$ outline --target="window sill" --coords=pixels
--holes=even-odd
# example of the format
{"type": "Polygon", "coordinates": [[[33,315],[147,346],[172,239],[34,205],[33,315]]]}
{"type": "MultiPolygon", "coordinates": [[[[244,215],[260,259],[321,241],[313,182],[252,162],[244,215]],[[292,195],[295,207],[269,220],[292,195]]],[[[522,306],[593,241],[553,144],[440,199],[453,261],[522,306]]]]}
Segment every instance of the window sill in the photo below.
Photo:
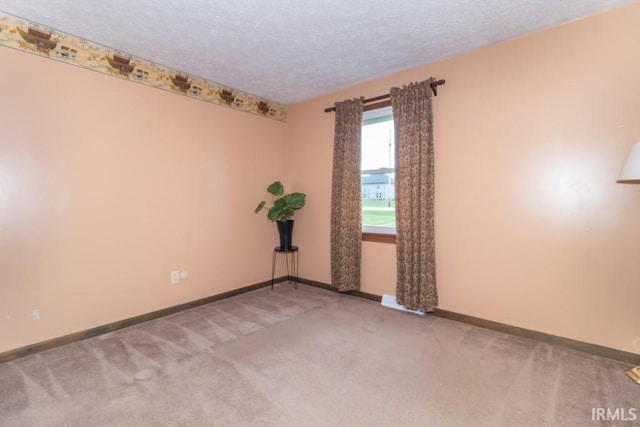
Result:
{"type": "Polygon", "coordinates": [[[362,241],[396,244],[396,234],[381,233],[363,232],[362,235],[362,241]]]}

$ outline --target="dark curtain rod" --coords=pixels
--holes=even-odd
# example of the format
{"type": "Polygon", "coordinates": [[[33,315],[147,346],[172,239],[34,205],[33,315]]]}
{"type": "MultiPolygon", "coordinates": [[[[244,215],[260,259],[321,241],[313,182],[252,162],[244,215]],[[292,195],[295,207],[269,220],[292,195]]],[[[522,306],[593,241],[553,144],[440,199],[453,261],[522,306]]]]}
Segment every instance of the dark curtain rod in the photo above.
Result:
{"type": "MultiPolygon", "coordinates": [[[[365,104],[386,99],[390,98],[390,94],[384,94],[386,95],[382,95],[367,99],[366,99],[362,102],[365,103],[365,104]]],[[[437,96],[437,86],[442,85],[443,85],[447,82],[443,79],[439,80],[438,80],[431,83],[430,86],[433,92],[434,96],[437,96]]],[[[330,112],[335,111],[335,107],[324,108],[324,112],[330,112]]]]}

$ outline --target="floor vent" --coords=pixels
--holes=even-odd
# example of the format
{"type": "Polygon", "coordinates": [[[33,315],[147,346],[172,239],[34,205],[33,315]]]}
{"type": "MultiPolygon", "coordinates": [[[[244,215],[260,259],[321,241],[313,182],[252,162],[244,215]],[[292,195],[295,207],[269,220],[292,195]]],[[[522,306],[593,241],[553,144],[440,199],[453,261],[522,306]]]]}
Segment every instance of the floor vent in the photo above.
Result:
{"type": "Polygon", "coordinates": [[[398,310],[412,313],[416,314],[423,315],[425,313],[417,310],[407,310],[404,306],[400,305],[396,302],[396,297],[391,295],[383,294],[381,302],[381,305],[398,310]]]}

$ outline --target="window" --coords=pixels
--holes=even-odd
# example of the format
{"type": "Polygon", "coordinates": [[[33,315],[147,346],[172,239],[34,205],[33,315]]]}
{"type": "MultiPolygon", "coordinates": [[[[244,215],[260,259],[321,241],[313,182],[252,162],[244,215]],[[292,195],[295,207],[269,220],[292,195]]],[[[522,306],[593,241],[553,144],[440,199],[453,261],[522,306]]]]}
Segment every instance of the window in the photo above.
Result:
{"type": "Polygon", "coordinates": [[[361,144],[362,154],[361,158],[362,214],[362,232],[395,234],[395,161],[394,126],[391,106],[363,112],[361,144]]]}

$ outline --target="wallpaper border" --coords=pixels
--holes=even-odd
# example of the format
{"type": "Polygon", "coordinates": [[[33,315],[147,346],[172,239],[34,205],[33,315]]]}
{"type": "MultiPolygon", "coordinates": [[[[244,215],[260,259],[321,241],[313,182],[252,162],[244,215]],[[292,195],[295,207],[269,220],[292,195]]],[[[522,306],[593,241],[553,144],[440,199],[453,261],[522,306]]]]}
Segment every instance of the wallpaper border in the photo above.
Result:
{"type": "Polygon", "coordinates": [[[60,62],[164,90],[180,95],[281,121],[286,121],[287,111],[284,105],[235,89],[145,60],[78,37],[67,34],[0,11],[0,45],[16,49],[60,62]]]}

